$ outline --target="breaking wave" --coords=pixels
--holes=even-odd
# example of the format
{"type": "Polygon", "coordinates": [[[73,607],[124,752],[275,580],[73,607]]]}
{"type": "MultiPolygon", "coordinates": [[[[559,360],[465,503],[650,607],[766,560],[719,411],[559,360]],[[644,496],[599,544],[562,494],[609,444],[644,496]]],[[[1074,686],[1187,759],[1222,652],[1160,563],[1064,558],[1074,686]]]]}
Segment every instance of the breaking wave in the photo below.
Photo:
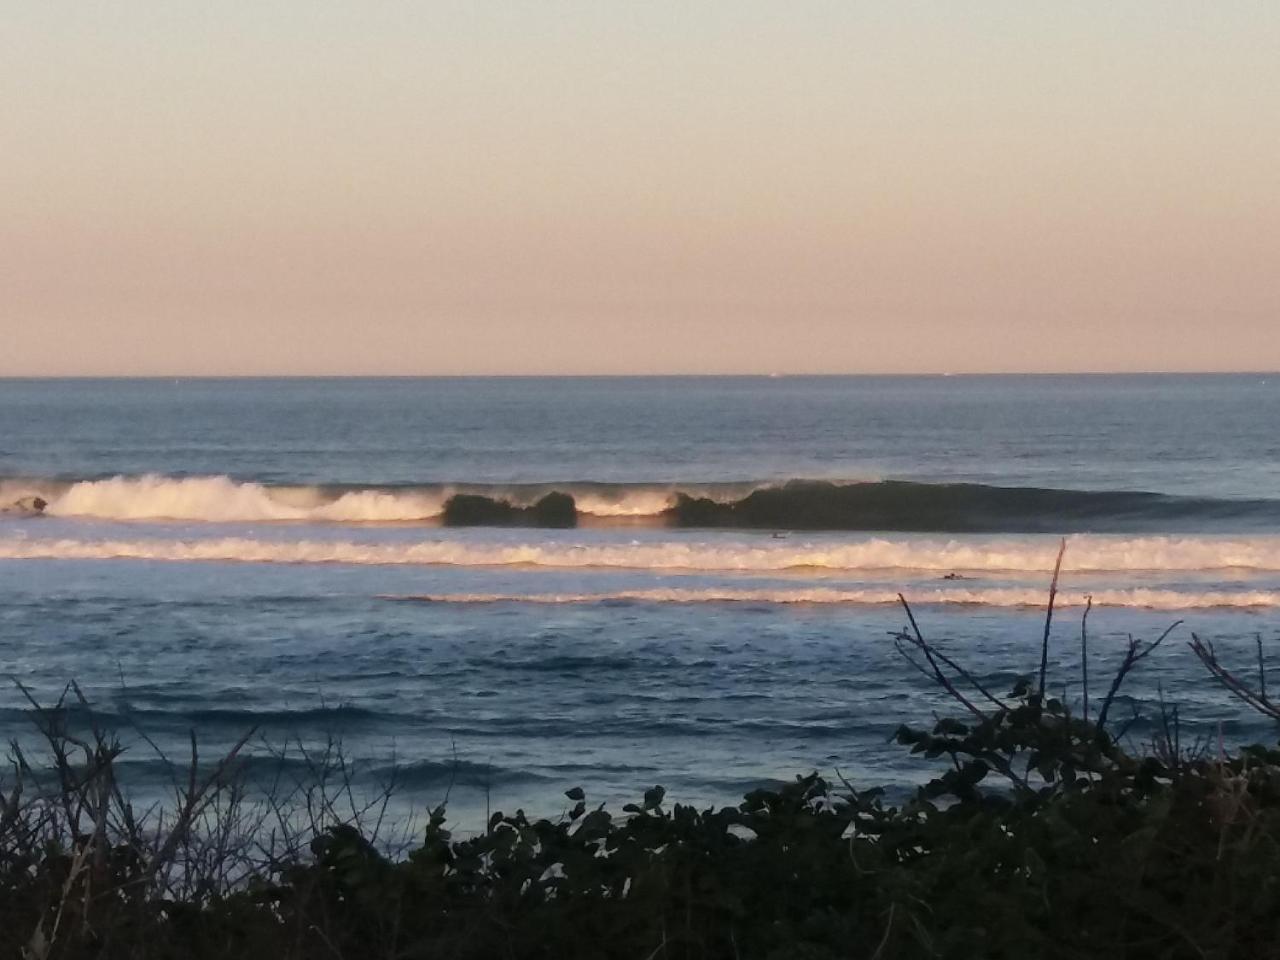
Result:
{"type": "MultiPolygon", "coordinates": [[[[61,483],[30,483],[25,489],[29,495],[38,495],[47,501],[46,513],[51,516],[130,520],[178,520],[214,522],[312,521],[319,522],[391,522],[420,520],[440,515],[446,497],[434,491],[400,491],[381,489],[334,491],[319,487],[265,485],[257,482],[239,482],[225,476],[176,478],[151,475],[61,483]]],[[[19,487],[11,480],[4,485],[11,490],[19,487]]]]}
{"type": "Polygon", "coordinates": [[[439,520],[445,513],[449,500],[463,494],[518,508],[529,508],[549,493],[563,493],[573,498],[577,513],[600,518],[659,518],[681,494],[729,502],[749,495],[759,484],[626,484],[586,483],[476,484],[463,483],[359,487],[336,485],[276,485],[221,476],[174,477],[150,474],[79,480],[0,478],[0,509],[36,496],[46,501],[46,515],[119,520],[172,520],[214,522],[270,522],[387,523],[439,520]]]}
{"type": "MultiPolygon", "coordinates": [[[[25,536],[0,538],[0,559],[148,560],[181,562],[206,561],[253,563],[503,567],[753,573],[796,571],[903,571],[982,573],[1048,572],[1053,568],[1058,542],[1045,537],[961,539],[870,538],[849,542],[769,538],[606,542],[543,541],[532,543],[475,542],[439,536],[414,542],[379,542],[261,539],[248,537],[105,539],[44,538],[25,536]]],[[[1232,538],[1163,536],[1131,538],[1081,535],[1070,537],[1063,570],[1078,572],[1280,572],[1280,535],[1232,538]]]]}
{"type": "Polygon", "coordinates": [[[396,486],[276,485],[221,476],[177,477],[151,475],[80,480],[0,479],[0,511],[8,504],[14,512],[43,512],[49,515],[130,521],[169,520],[209,522],[430,523],[438,525],[563,526],[577,523],[627,523],[696,528],[987,533],[1054,532],[1183,532],[1207,529],[1280,530],[1280,500],[1240,500],[1179,496],[1140,491],[1094,491],[956,483],[938,484],[891,480],[840,482],[794,480],[781,483],[658,484],[630,483],[433,484],[396,486]]]}

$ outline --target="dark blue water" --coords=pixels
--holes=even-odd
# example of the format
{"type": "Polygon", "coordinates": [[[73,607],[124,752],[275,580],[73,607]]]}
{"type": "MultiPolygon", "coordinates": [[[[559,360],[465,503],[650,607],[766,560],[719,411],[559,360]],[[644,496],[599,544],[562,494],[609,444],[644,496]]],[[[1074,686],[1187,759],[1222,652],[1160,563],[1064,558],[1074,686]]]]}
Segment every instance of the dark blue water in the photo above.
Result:
{"type": "MultiPolygon", "coordinates": [[[[1094,676],[1116,662],[1128,633],[1152,637],[1176,618],[1187,621],[1135,679],[1134,694],[1147,699],[1160,683],[1190,725],[1237,739],[1275,738],[1210,684],[1184,647],[1192,629],[1218,639],[1225,655],[1248,662],[1255,632],[1276,636],[1280,576],[1280,375],[1182,377],[800,378],[152,381],[0,381],[0,508],[0,609],[0,666],[47,699],[76,678],[108,721],[178,751],[192,727],[212,752],[256,724],[272,744],[292,735],[314,744],[335,733],[371,777],[398,766],[407,798],[435,803],[447,789],[456,814],[477,823],[485,804],[556,811],[562,789],[581,783],[598,799],[630,798],[657,781],[685,800],[729,802],[750,786],[817,768],[867,782],[914,782],[928,771],[887,741],[896,725],[940,706],[936,693],[895,654],[888,633],[904,625],[895,593],[911,596],[925,627],[997,685],[1036,665],[1044,599],[1060,533],[1069,533],[1054,651],[1060,680],[1074,697],[1083,597],[1093,595],[1094,676]],[[896,512],[875,514],[842,501],[812,524],[748,523],[740,511],[715,528],[679,524],[666,512],[681,494],[730,506],[788,480],[819,480],[894,500],[896,512]],[[444,503],[461,490],[524,506],[553,488],[575,497],[577,527],[443,526],[444,503]],[[953,484],[977,485],[978,500],[955,499],[953,484]],[[1089,495],[1078,515],[1059,491],[1089,495]]],[[[15,735],[27,724],[16,688],[0,692],[0,735],[15,735]]],[[[135,739],[126,757],[141,784],[162,775],[149,749],[135,739]]]]}
{"type": "Polygon", "coordinates": [[[0,381],[0,463],[5,474],[82,477],[120,474],[219,475],[279,483],[411,484],[432,481],[746,481],[808,477],[962,480],[1018,486],[1145,490],[1241,497],[1280,497],[1280,374],[1176,376],[574,378],[424,379],[0,381]]]}

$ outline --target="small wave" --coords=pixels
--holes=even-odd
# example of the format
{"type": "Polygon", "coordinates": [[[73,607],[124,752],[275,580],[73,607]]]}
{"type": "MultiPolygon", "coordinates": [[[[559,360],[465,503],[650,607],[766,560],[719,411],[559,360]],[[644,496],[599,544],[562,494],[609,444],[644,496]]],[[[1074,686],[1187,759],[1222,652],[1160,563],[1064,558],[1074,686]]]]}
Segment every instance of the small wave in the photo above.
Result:
{"type": "MultiPolygon", "coordinates": [[[[868,606],[898,604],[898,591],[867,589],[848,590],[817,588],[788,590],[712,589],[672,589],[668,588],[579,594],[453,594],[383,597],[395,601],[464,604],[526,603],[537,604],[593,604],[627,602],[675,604],[732,603],[771,605],[835,605],[868,606]]],[[[1091,598],[1094,606],[1134,608],[1169,611],[1226,608],[1268,608],[1280,606],[1280,591],[1189,592],[1160,589],[1135,588],[1131,589],[1094,591],[1090,594],[1066,591],[1058,593],[1056,602],[1059,607],[1082,607],[1091,598]]],[[[1046,603],[1044,589],[1004,588],[952,589],[912,590],[910,600],[915,604],[954,605],[1011,608],[1040,608],[1046,603]]]]}
{"type": "Polygon", "coordinates": [[[260,727],[290,727],[300,725],[317,725],[378,722],[387,721],[404,722],[406,718],[377,712],[366,708],[344,705],[330,707],[262,709],[249,708],[243,709],[210,707],[178,708],[159,710],[148,708],[131,708],[126,715],[135,719],[171,719],[199,724],[215,724],[260,727]]]}
{"type": "Polygon", "coordinates": [[[482,787],[546,781],[552,778],[547,775],[530,770],[517,768],[506,768],[486,763],[461,760],[426,761],[422,760],[393,766],[389,765],[378,768],[373,772],[384,780],[405,788],[421,788],[445,786],[455,783],[465,786],[482,787]]]}
{"type": "MultiPolygon", "coordinates": [[[[106,708],[86,708],[76,703],[68,703],[61,707],[47,710],[47,714],[77,725],[86,727],[93,723],[124,727],[130,726],[171,725],[228,726],[242,728],[291,728],[303,726],[339,726],[388,722],[404,725],[417,722],[418,717],[382,713],[364,708],[346,705],[292,709],[199,707],[176,703],[172,707],[138,706],[127,703],[118,703],[106,708]]],[[[0,721],[38,720],[36,712],[24,707],[0,707],[0,721]]]]}
{"type": "MultiPolygon", "coordinates": [[[[524,567],[556,569],[605,569],[689,572],[772,573],[812,570],[840,572],[891,571],[993,573],[1044,572],[1053,568],[1058,542],[1045,538],[1008,538],[963,540],[871,538],[850,542],[807,542],[789,538],[640,541],[623,543],[548,541],[532,543],[481,543],[442,538],[409,543],[365,543],[353,541],[281,540],[235,537],[183,539],[86,539],[15,536],[0,539],[0,559],[143,560],[173,562],[220,562],[397,566],[524,567]]],[[[1280,572],[1280,535],[1224,539],[1213,537],[1119,537],[1078,535],[1070,538],[1063,569],[1070,572],[1280,572]]]]}
{"type": "Polygon", "coordinates": [[[560,654],[531,659],[504,659],[499,661],[487,660],[486,666],[518,672],[555,673],[572,674],[589,671],[602,672],[616,672],[643,668],[643,662],[632,657],[604,655],[578,655],[560,654]]]}

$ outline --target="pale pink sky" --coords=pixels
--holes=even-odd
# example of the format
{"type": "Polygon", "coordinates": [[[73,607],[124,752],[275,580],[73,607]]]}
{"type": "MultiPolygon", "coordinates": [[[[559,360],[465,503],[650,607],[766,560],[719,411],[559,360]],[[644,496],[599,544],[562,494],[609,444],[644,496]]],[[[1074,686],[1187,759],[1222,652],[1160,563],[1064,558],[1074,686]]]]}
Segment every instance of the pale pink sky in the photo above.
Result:
{"type": "Polygon", "coordinates": [[[822,372],[1280,369],[1280,5],[1272,2],[715,2],[312,2],[86,4],[45,0],[5,5],[0,50],[0,375],[135,374],[822,372]]]}

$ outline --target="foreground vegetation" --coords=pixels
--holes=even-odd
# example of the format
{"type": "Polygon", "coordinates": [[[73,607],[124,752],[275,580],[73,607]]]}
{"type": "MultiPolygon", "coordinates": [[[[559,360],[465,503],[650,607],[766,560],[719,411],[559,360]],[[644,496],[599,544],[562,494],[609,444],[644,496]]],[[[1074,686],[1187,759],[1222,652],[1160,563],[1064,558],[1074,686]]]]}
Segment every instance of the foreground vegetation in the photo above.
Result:
{"type": "MultiPolygon", "coordinates": [[[[556,821],[495,813],[483,835],[454,840],[439,808],[408,850],[388,851],[378,807],[355,804],[350,779],[332,778],[333,756],[317,758],[313,781],[254,800],[237,774],[237,749],[212,766],[201,763],[193,740],[190,767],[167,807],[136,812],[113,775],[119,744],[104,730],[77,737],[67,730],[65,702],[33,712],[49,754],[40,764],[16,747],[0,804],[0,957],[51,958],[700,958],[1218,958],[1280,958],[1280,751],[1256,746],[1232,754],[1182,745],[1175,710],[1161,708],[1157,738],[1143,749],[1125,748],[1110,712],[1125,679],[1169,634],[1146,645],[1133,640],[1118,672],[1091,705],[1087,685],[1078,712],[1046,694],[1047,624],[1039,670],[1007,693],[991,690],[922,634],[904,601],[909,627],[894,639],[904,657],[949,693],[957,715],[899,729],[896,740],[938,771],[913,797],[894,805],[879,791],[809,775],[781,789],[753,791],[736,807],[705,811],[666,803],[658,786],[615,815],[570,789],[568,813],[556,821]]],[[[1254,709],[1280,721],[1259,656],[1257,678],[1246,682],[1220,663],[1212,646],[1195,638],[1192,646],[1212,676],[1254,709]]]]}

